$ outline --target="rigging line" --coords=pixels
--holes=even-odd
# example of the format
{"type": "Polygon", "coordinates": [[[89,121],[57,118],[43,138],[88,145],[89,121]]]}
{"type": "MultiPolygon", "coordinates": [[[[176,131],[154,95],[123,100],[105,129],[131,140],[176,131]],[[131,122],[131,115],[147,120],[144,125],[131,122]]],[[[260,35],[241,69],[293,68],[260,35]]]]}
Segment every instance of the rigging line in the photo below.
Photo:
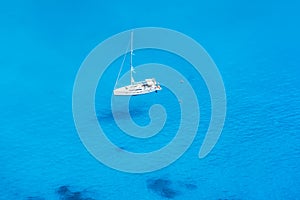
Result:
{"type": "Polygon", "coordinates": [[[126,57],[129,47],[130,41],[127,46],[127,48],[125,52],[125,55],[124,55],[120,70],[119,71],[115,84],[114,87],[115,90],[118,81],[123,67],[126,57]]]}

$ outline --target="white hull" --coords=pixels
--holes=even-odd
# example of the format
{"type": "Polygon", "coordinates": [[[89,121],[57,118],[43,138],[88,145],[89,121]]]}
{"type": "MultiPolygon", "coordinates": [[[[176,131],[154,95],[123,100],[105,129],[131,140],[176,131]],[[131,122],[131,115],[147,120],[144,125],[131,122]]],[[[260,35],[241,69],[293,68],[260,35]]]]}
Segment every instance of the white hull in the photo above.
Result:
{"type": "Polygon", "coordinates": [[[153,92],[155,92],[161,90],[161,87],[156,83],[155,79],[146,79],[145,81],[137,82],[134,83],[130,85],[115,89],[114,91],[114,95],[119,96],[132,96],[136,95],[147,94],[153,92]]]}

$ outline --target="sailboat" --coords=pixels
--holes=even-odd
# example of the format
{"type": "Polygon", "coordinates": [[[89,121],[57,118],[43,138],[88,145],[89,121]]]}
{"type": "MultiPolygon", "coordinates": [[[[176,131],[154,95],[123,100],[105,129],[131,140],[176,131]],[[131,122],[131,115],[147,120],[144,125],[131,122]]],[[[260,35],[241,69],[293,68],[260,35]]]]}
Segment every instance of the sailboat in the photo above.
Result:
{"type": "MultiPolygon", "coordinates": [[[[162,89],[160,85],[155,79],[156,78],[150,78],[146,79],[143,81],[136,82],[133,77],[133,75],[134,69],[132,60],[133,54],[133,32],[131,32],[131,37],[130,44],[131,42],[130,48],[131,46],[130,55],[130,85],[124,86],[119,88],[115,88],[113,92],[115,96],[133,96],[151,93],[154,92],[156,92],[162,89]]],[[[118,78],[119,78],[118,76],[117,80],[118,82],[118,78]]],[[[117,86],[117,81],[116,84],[117,86]]]]}

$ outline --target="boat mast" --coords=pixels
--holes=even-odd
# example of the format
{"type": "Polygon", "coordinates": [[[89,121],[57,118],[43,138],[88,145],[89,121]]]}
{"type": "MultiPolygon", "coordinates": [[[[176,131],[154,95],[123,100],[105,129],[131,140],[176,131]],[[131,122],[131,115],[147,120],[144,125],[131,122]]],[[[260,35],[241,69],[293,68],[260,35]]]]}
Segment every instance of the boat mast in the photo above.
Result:
{"type": "Polygon", "coordinates": [[[133,85],[134,84],[133,73],[134,70],[132,61],[133,51],[133,30],[131,33],[131,43],[130,58],[130,64],[131,70],[130,71],[131,81],[131,85],[133,85]]]}

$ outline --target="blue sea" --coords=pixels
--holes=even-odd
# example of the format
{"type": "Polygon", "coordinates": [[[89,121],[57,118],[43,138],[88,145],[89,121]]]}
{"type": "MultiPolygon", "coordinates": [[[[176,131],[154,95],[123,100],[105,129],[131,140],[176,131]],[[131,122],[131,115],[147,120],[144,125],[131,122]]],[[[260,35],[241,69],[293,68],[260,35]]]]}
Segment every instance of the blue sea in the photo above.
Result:
{"type": "MultiPolygon", "coordinates": [[[[166,199],[249,200],[278,199],[289,200],[300,199],[300,129],[300,25],[299,2],[294,0],[278,1],[265,0],[241,1],[236,0],[222,1],[134,1],[31,1],[13,1],[1,1],[0,12],[0,87],[1,91],[0,108],[0,200],[73,200],[166,199]],[[99,44],[110,37],[124,31],[143,27],[160,27],[174,30],[189,36],[202,45],[217,65],[225,86],[227,101],[227,110],[225,123],[221,136],[213,149],[205,158],[199,159],[198,154],[208,127],[211,114],[209,93],[201,76],[196,76],[194,71],[177,65],[187,65],[186,61],[161,51],[136,51],[134,58],[137,65],[155,61],[175,68],[182,73],[195,89],[201,109],[201,115],[196,138],[188,150],[177,160],[167,167],[149,173],[128,173],[109,168],[92,156],[82,143],[75,127],[72,110],[72,92],[77,73],[88,54],[99,44]]],[[[150,122],[148,111],[152,104],[160,104],[165,107],[168,118],[162,131],[148,140],[135,140],[125,135],[116,127],[110,105],[110,99],[121,61],[119,59],[105,71],[97,89],[95,107],[97,119],[112,141],[122,150],[138,152],[146,152],[161,148],[172,140],[179,125],[180,115],[180,104],[172,92],[166,88],[157,93],[133,97],[130,103],[131,118],[142,127],[150,122]]]]}

